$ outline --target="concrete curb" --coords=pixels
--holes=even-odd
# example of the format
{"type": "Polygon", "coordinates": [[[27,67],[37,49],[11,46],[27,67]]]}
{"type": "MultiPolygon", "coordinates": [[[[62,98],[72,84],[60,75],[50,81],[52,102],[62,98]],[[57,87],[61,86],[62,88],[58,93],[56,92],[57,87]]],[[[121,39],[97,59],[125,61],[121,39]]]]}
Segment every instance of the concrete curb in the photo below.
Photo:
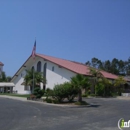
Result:
{"type": "Polygon", "coordinates": [[[0,97],[10,99],[22,101],[27,102],[35,103],[47,105],[51,106],[64,107],[71,107],[69,108],[76,107],[90,107],[93,105],[67,105],[59,104],[55,104],[43,102],[32,100],[28,100],[25,98],[21,97],[17,97],[4,95],[0,95],[0,97]]]}

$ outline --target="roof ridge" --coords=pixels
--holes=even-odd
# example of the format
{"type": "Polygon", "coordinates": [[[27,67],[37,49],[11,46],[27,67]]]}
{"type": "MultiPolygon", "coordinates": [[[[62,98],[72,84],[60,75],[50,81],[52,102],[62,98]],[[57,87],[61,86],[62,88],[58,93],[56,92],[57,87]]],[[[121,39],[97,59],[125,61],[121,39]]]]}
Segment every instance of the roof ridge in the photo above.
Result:
{"type": "Polygon", "coordinates": [[[74,63],[82,65],[89,67],[90,66],[88,66],[84,63],[79,62],[70,60],[65,59],[53,56],[43,54],[37,53],[36,54],[47,56],[58,59],[64,60],[74,63]]]}
{"type": "Polygon", "coordinates": [[[73,62],[73,61],[61,58],[53,56],[43,54],[37,53],[35,54],[38,55],[36,54],[40,55],[47,56],[58,59],[64,60],[68,61],[73,62]]]}

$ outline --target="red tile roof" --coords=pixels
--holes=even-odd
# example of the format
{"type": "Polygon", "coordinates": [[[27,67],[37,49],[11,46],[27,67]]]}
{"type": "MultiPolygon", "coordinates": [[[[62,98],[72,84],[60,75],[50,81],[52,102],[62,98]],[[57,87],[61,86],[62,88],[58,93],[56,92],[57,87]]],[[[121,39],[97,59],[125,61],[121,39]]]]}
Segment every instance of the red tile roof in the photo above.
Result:
{"type": "Polygon", "coordinates": [[[0,64],[1,66],[5,66],[4,65],[1,61],[0,64]]]}
{"type": "MultiPolygon", "coordinates": [[[[88,75],[89,76],[90,75],[89,72],[89,67],[84,64],[83,64],[76,62],[71,61],[58,58],[57,58],[50,56],[40,54],[36,54],[36,56],[40,57],[46,60],[56,64],[60,66],[61,67],[65,68],[69,70],[79,74],[88,75]]],[[[114,79],[118,78],[118,76],[104,71],[101,71],[101,72],[104,76],[105,77],[110,79],[114,79]]]]}
{"type": "Polygon", "coordinates": [[[124,77],[125,80],[129,82],[130,82],[130,77],[129,76],[125,76],[127,77],[124,77]]]}

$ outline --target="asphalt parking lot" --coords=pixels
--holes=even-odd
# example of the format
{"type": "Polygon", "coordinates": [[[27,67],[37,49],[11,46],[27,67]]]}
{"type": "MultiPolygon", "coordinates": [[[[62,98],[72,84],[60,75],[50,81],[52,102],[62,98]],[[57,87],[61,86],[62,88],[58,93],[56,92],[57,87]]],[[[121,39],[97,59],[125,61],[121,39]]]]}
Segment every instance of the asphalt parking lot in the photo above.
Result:
{"type": "Polygon", "coordinates": [[[119,130],[117,126],[117,123],[120,118],[124,118],[125,120],[129,120],[130,118],[130,100],[111,98],[97,98],[83,99],[92,104],[92,106],[88,107],[76,107],[78,106],[72,107],[65,107],[53,106],[42,104],[35,103],[31,102],[20,101],[11,99],[3,98],[0,97],[0,130],[119,130]]]}

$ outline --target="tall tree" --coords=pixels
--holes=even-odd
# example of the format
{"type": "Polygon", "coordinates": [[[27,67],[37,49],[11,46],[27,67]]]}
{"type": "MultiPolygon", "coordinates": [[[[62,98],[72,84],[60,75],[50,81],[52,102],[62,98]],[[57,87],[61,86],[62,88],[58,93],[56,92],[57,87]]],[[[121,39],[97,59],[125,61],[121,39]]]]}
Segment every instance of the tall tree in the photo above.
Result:
{"type": "Polygon", "coordinates": [[[114,74],[123,76],[130,75],[130,59],[129,57],[127,61],[119,60],[117,58],[113,58],[112,61],[108,60],[104,61],[99,60],[99,59],[94,57],[94,58],[91,59],[91,61],[87,61],[86,64],[87,65],[91,67],[93,67],[99,69],[104,70],[106,71],[114,74]]]}
{"type": "Polygon", "coordinates": [[[125,62],[123,60],[119,60],[118,64],[119,62],[119,69],[118,67],[119,71],[119,75],[123,75],[124,76],[126,74],[125,69],[125,62]]]}
{"type": "Polygon", "coordinates": [[[126,74],[126,75],[130,75],[130,56],[126,62],[125,62],[126,74]]]}
{"type": "Polygon", "coordinates": [[[119,66],[118,61],[119,63],[118,59],[114,58],[111,63],[111,72],[118,75],[119,73],[119,66]]]}
{"type": "Polygon", "coordinates": [[[7,82],[7,78],[5,72],[3,72],[1,73],[0,82],[7,82]]]}
{"type": "Polygon", "coordinates": [[[89,62],[88,60],[85,64],[89,66],[91,66],[90,60],[89,62]]]}
{"type": "Polygon", "coordinates": [[[91,62],[89,61],[86,62],[86,65],[91,66],[95,68],[102,68],[102,63],[100,59],[99,61],[99,59],[94,57],[94,58],[91,59],[91,62]]]}
{"type": "Polygon", "coordinates": [[[99,64],[98,66],[99,62],[99,60],[98,59],[94,57],[95,58],[92,58],[91,62],[93,67],[96,68],[98,68],[99,64]]]}
{"type": "Polygon", "coordinates": [[[9,82],[11,81],[11,76],[7,76],[6,78],[8,83],[9,82]]]}
{"type": "Polygon", "coordinates": [[[108,72],[111,72],[111,62],[108,60],[104,62],[104,66],[103,69],[108,72]]]}

